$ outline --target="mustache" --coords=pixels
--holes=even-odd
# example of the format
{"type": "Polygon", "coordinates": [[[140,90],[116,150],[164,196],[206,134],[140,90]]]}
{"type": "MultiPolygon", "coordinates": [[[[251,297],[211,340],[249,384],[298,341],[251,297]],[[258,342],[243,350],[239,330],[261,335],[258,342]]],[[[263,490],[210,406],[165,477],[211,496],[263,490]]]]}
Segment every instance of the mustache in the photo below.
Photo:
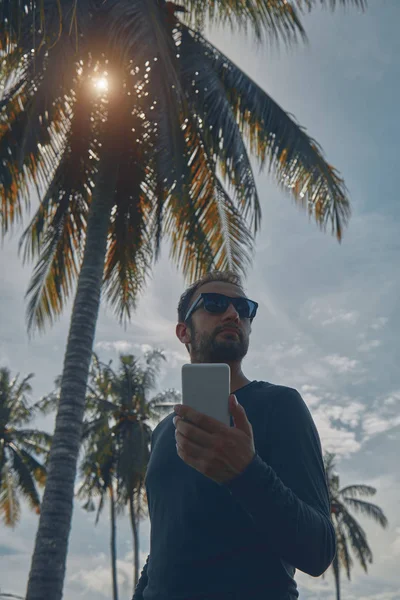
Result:
{"type": "Polygon", "coordinates": [[[231,326],[227,327],[226,327],[220,330],[218,333],[220,332],[232,330],[238,333],[239,335],[240,331],[237,327],[231,326]]]}

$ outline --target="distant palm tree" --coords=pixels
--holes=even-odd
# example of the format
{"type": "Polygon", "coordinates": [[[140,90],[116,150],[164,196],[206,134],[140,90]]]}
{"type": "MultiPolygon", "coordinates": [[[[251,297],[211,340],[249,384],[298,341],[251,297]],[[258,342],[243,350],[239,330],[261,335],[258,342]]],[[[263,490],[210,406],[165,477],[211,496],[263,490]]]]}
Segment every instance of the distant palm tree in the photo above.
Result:
{"type": "MultiPolygon", "coordinates": [[[[1,227],[4,234],[23,213],[23,201],[29,202],[30,184],[36,187],[41,206],[20,242],[25,242],[25,258],[39,257],[29,289],[28,326],[43,329],[46,322],[60,315],[77,282],[63,370],[60,399],[42,509],[28,583],[27,600],[61,599],[72,515],[74,488],[83,422],[86,389],[102,290],[121,318],[128,320],[159,252],[163,233],[171,237],[172,255],[190,282],[212,269],[246,271],[254,238],[244,219],[250,214],[254,236],[259,228],[261,210],[245,139],[261,167],[268,164],[281,184],[324,230],[329,222],[338,240],[351,212],[344,182],[303,128],[221,52],[190,26],[208,19],[214,23],[235,23],[243,30],[249,24],[260,42],[266,35],[290,43],[306,36],[300,20],[301,10],[319,5],[336,6],[335,0],[261,0],[245,2],[182,0],[182,6],[162,0],[34,0],[28,3],[0,0],[0,75],[5,86],[0,108],[0,173],[1,227]],[[177,14],[184,15],[186,23],[178,21],[177,14]]],[[[340,0],[340,4],[364,5],[364,0],[340,0]]]]}
{"type": "Polygon", "coordinates": [[[43,487],[46,480],[46,463],[50,447],[52,436],[45,432],[35,429],[25,428],[38,413],[38,404],[29,405],[28,395],[33,391],[29,382],[32,378],[32,373],[19,382],[19,374],[12,379],[9,368],[3,367],[0,370],[0,509],[5,525],[14,528],[20,519],[20,497],[26,499],[33,510],[39,515],[41,503],[37,486],[43,487]],[[45,457],[45,463],[39,462],[36,457],[41,455],[45,457]]]}
{"type": "MultiPolygon", "coordinates": [[[[115,511],[120,515],[128,504],[132,528],[134,553],[134,589],[137,583],[139,570],[139,543],[138,522],[147,515],[144,508],[147,504],[144,482],[149,456],[152,430],[146,421],[151,419],[156,421],[170,413],[174,404],[180,402],[180,393],[171,388],[149,399],[148,394],[155,386],[161,360],[166,360],[161,350],[155,350],[145,353],[146,366],[144,370],[133,355],[121,355],[119,371],[115,373],[111,367],[111,360],[107,366],[99,360],[98,356],[94,353],[88,388],[86,416],[83,431],[83,441],[86,452],[81,468],[84,480],[78,493],[79,497],[88,499],[85,508],[92,511],[94,507],[93,498],[96,494],[100,495],[97,520],[102,509],[105,493],[109,492],[112,515],[112,529],[115,529],[115,511]]],[[[115,544],[115,530],[110,544],[115,544]]],[[[115,545],[112,559],[116,560],[115,545]]]]}
{"type": "Polygon", "coordinates": [[[339,476],[334,470],[335,453],[324,452],[324,460],[330,496],[332,521],[336,532],[337,552],[332,564],[334,574],[336,590],[336,599],[340,600],[340,567],[345,567],[348,579],[350,581],[350,571],[353,565],[349,550],[349,543],[363,569],[367,573],[367,562],[371,564],[373,560],[372,552],[368,544],[365,531],[349,512],[348,508],[354,510],[372,518],[385,529],[388,522],[381,508],[374,504],[354,498],[358,496],[373,496],[376,492],[375,488],[362,484],[352,485],[339,489],[339,476]]]}
{"type": "MultiPolygon", "coordinates": [[[[147,516],[147,512],[142,506],[148,504],[143,480],[147,469],[148,456],[140,471],[141,476],[136,483],[128,475],[136,463],[128,461],[128,470],[121,468],[119,457],[127,442],[117,434],[125,420],[129,422],[131,429],[136,419],[147,429],[146,420],[158,421],[170,412],[173,405],[181,401],[181,394],[174,389],[169,389],[148,400],[146,395],[155,387],[160,360],[165,358],[159,349],[145,353],[147,368],[143,370],[132,355],[120,355],[120,370],[117,375],[111,367],[112,359],[107,365],[100,361],[97,354],[93,352],[86,400],[81,452],[83,456],[79,469],[81,484],[76,494],[77,498],[86,500],[83,508],[89,512],[96,511],[95,500],[99,499],[95,524],[97,524],[108,493],[110,501],[111,525],[111,537],[110,541],[113,589],[114,600],[118,595],[116,560],[116,516],[123,513],[125,506],[129,503],[134,545],[134,583],[136,588],[139,566],[139,545],[138,522],[147,516]],[[125,418],[118,408],[119,405],[125,406],[125,418]],[[129,406],[134,400],[134,410],[130,411],[129,406]],[[131,492],[127,491],[132,484],[131,492]]],[[[55,379],[55,390],[41,399],[38,404],[42,413],[46,415],[57,410],[60,394],[61,376],[55,379]]],[[[127,449],[134,456],[143,454],[141,438],[138,445],[127,449]]],[[[144,442],[148,450],[152,433],[150,428],[147,441],[144,442]]]]}
{"type": "Polygon", "coordinates": [[[117,559],[116,538],[117,533],[116,528],[115,476],[113,468],[114,458],[112,448],[112,439],[110,430],[105,428],[96,444],[94,436],[90,436],[90,442],[87,446],[87,450],[81,465],[80,466],[80,475],[84,478],[76,496],[81,499],[87,499],[83,508],[90,512],[96,510],[94,502],[94,498],[99,497],[95,524],[97,525],[100,515],[104,506],[105,497],[109,494],[110,506],[110,511],[111,535],[110,539],[113,597],[114,600],[118,600],[117,568],[116,563],[117,559]]]}

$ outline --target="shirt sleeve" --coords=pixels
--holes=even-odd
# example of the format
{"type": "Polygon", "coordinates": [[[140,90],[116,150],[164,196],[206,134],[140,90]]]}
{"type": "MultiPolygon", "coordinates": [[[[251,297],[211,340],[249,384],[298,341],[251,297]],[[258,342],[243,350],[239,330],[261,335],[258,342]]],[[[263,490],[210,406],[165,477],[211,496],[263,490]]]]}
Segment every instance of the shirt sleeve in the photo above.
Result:
{"type": "Polygon", "coordinates": [[[336,550],[335,532],[331,521],[329,496],[319,436],[309,410],[297,390],[278,385],[273,402],[273,407],[266,424],[266,446],[268,450],[268,465],[257,453],[244,472],[225,484],[233,495],[252,518],[259,529],[263,531],[279,555],[292,566],[316,578],[326,571],[333,560],[336,550]]]}
{"type": "Polygon", "coordinates": [[[149,558],[149,554],[146,561],[146,562],[142,570],[140,577],[136,586],[134,592],[132,599],[133,600],[143,600],[143,592],[147,585],[148,581],[147,570],[149,558]]]}

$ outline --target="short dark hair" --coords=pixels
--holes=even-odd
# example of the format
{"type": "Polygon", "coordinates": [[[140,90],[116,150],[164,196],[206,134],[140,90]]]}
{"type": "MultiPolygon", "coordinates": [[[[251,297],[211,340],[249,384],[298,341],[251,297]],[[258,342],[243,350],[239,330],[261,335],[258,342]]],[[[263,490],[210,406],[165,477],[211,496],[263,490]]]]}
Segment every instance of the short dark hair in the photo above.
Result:
{"type": "MultiPolygon", "coordinates": [[[[216,270],[210,272],[190,285],[181,296],[178,305],[178,322],[183,323],[187,312],[191,304],[192,299],[197,289],[201,286],[212,281],[220,281],[233,284],[239,288],[245,293],[240,277],[237,273],[229,270],[225,271],[220,271],[216,270]]],[[[192,326],[192,314],[187,321],[189,328],[192,326]]]]}

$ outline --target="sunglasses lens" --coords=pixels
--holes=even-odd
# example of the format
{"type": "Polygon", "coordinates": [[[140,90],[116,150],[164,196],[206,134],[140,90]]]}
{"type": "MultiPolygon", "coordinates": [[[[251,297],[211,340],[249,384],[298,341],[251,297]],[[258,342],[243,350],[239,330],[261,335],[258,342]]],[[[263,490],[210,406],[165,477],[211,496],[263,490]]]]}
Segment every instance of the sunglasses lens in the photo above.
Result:
{"type": "MultiPolygon", "coordinates": [[[[229,299],[222,295],[215,294],[211,295],[205,297],[204,301],[204,305],[206,310],[212,313],[224,313],[228,307],[229,299]]],[[[233,300],[234,305],[239,314],[240,318],[246,318],[251,317],[255,306],[250,300],[238,298],[233,300]]]]}
{"type": "Polygon", "coordinates": [[[241,318],[246,318],[250,316],[250,309],[249,304],[246,299],[239,299],[234,302],[235,307],[237,310],[241,318]]]}
{"type": "Polygon", "coordinates": [[[207,311],[214,313],[224,313],[228,305],[227,300],[224,296],[214,295],[205,297],[204,302],[205,307],[207,311]]]}

